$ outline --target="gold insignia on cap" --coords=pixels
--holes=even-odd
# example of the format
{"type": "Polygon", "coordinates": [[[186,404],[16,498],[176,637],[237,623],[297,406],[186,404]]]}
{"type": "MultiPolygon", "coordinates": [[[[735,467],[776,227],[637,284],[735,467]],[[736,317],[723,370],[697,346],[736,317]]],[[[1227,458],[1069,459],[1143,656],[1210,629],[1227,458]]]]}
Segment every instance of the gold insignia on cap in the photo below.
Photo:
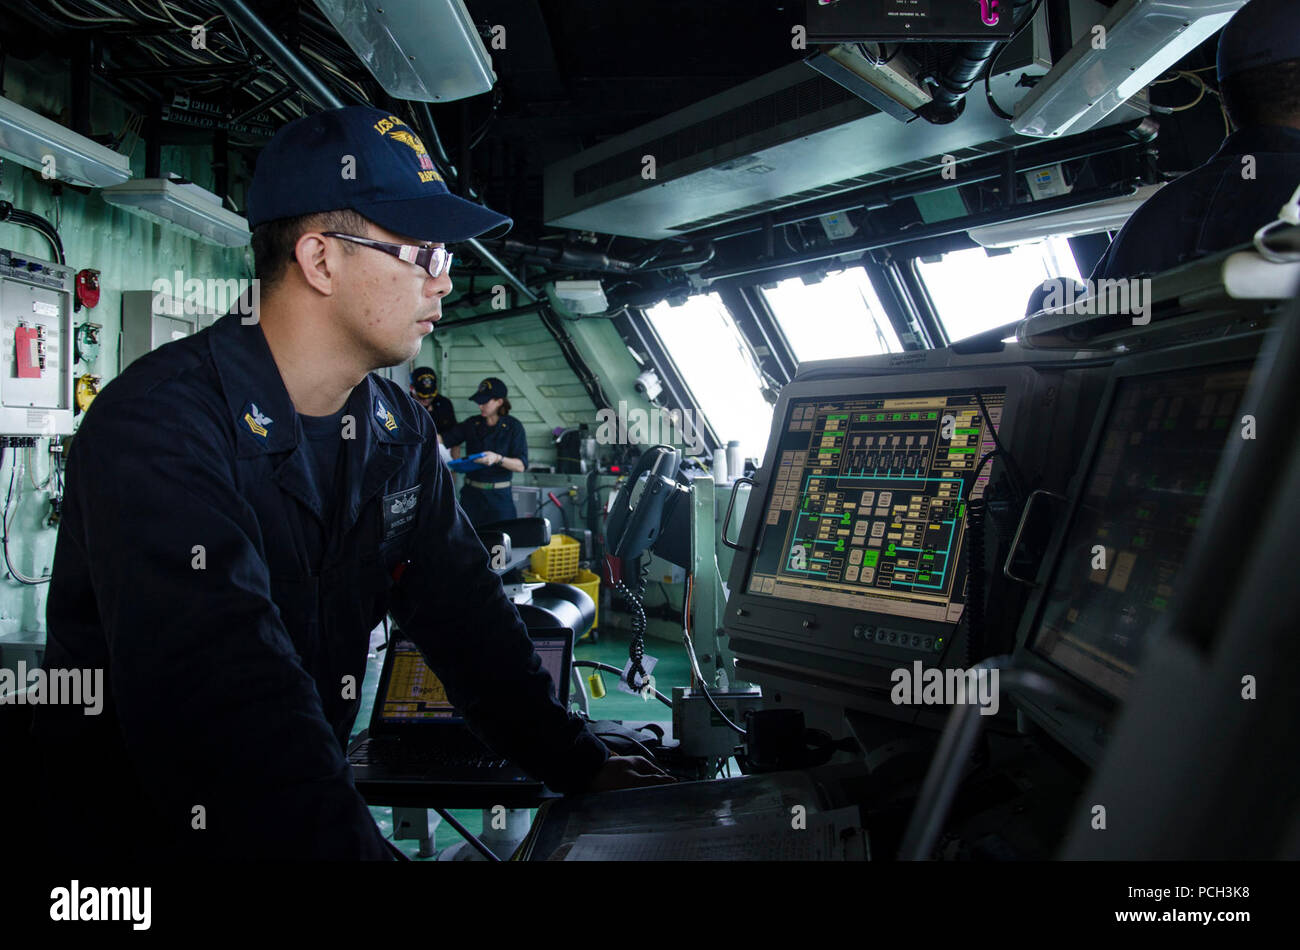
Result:
{"type": "Polygon", "coordinates": [[[420,167],[418,174],[421,182],[442,181],[435,168],[420,138],[412,132],[405,129],[394,129],[387,132],[388,137],[409,147],[416,153],[420,167]]]}

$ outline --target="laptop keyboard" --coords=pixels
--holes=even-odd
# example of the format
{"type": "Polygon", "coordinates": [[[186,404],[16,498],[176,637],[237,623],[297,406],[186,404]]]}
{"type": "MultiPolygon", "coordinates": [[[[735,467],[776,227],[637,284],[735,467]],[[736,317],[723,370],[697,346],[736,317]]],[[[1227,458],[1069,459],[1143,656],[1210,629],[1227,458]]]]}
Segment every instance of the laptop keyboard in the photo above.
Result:
{"type": "Polygon", "coordinates": [[[508,761],[500,757],[476,740],[464,739],[441,743],[436,747],[419,747],[409,743],[370,738],[356,748],[349,757],[354,765],[379,765],[392,770],[406,772],[424,772],[442,768],[500,768],[510,765],[508,761]]]}

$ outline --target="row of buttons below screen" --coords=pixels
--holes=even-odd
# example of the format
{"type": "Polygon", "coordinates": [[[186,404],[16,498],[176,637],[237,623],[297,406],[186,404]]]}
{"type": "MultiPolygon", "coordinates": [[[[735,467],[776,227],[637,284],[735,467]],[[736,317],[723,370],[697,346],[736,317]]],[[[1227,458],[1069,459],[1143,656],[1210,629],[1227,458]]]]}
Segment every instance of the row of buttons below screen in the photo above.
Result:
{"type": "Polygon", "coordinates": [[[853,627],[853,639],[873,641],[879,643],[937,652],[942,650],[945,638],[913,634],[859,624],[853,627]]]}

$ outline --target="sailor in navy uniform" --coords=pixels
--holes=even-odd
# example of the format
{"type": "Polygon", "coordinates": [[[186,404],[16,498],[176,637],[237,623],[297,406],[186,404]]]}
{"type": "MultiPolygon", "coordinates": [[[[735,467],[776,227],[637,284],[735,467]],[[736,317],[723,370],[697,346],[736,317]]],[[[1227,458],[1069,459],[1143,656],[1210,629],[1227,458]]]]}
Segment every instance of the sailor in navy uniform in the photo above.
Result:
{"type": "Polygon", "coordinates": [[[47,606],[47,669],[103,670],[102,707],[95,716],[76,705],[38,705],[32,727],[41,826],[48,851],[93,860],[386,859],[394,856],[355,785],[344,751],[357,717],[371,631],[388,615],[419,649],[468,723],[493,749],[564,793],[672,781],[647,761],[609,755],[601,741],[555,700],[555,688],[472,527],[456,503],[450,473],[439,457],[433,420],[399,385],[372,370],[409,361],[441,315],[441,298],[451,291],[450,254],[440,242],[466,240],[510,220],[450,194],[400,116],[356,106],[315,113],[285,126],[262,151],[246,201],[261,294],[254,320],[232,311],[210,328],[147,353],[109,383],[86,413],[72,454],[47,606]],[[339,177],[339,154],[356,155],[357,179],[339,177]]]}
{"type": "Polygon", "coordinates": [[[1219,38],[1217,70],[1223,103],[1236,128],[1208,162],[1163,187],[1138,209],[1117,235],[1091,276],[1094,281],[1156,274],[1198,258],[1250,243],[1258,230],[1278,218],[1300,184],[1300,40],[1300,4],[1295,0],[1252,0],[1226,25],[1219,38]]]}
{"type": "Polygon", "coordinates": [[[447,432],[456,422],[454,406],[449,398],[439,392],[437,375],[432,368],[421,366],[412,371],[410,387],[411,394],[430,414],[439,433],[447,432]]]}
{"type": "Polygon", "coordinates": [[[441,436],[444,444],[450,447],[466,443],[465,458],[472,459],[476,454],[486,453],[478,462],[481,469],[467,473],[460,497],[461,505],[473,524],[478,527],[517,517],[511,491],[512,473],[525,471],[529,461],[526,437],[522,424],[508,414],[511,408],[506,384],[498,378],[490,377],[483,380],[471,399],[480,405],[480,415],[457,424],[441,436]]]}

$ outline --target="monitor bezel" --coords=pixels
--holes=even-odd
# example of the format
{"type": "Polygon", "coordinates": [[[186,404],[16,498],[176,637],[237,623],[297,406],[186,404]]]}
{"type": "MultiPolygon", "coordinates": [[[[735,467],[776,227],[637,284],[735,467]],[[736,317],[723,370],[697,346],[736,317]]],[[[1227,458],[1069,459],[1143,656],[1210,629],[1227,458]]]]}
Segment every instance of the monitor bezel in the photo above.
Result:
{"type": "MultiPolygon", "coordinates": [[[[801,637],[792,630],[759,629],[745,619],[759,613],[804,614],[816,625],[855,623],[871,618],[905,632],[932,635],[941,627],[948,641],[942,652],[921,655],[909,652],[887,653],[872,648],[873,657],[821,643],[812,651],[829,663],[844,662],[872,667],[897,666],[898,662],[919,659],[927,666],[942,666],[951,652],[960,621],[948,623],[811,603],[748,593],[748,583],[758,551],[758,540],[773,487],[774,468],[792,401],[850,396],[915,395],[930,392],[1005,389],[1003,415],[999,432],[1003,441],[1013,445],[1029,433],[1034,413],[1021,414],[1024,407],[1032,405],[1044,384],[1043,367],[1020,363],[991,363],[928,368],[909,372],[892,366],[884,372],[789,383],[783,390],[774,412],[763,464],[755,476],[736,543],[742,547],[733,560],[728,578],[730,594],[725,621],[727,628],[740,628],[732,636],[743,643],[758,641],[778,649],[813,645],[807,634],[801,637]]],[[[1000,460],[994,459],[985,472],[995,478],[1001,470],[1000,460]]],[[[814,662],[800,668],[813,672],[827,664],[814,662]]],[[[790,669],[800,665],[777,661],[790,669]]]]}
{"type": "MultiPolygon", "coordinates": [[[[1017,632],[1013,665],[1069,684],[1082,707],[1073,711],[1026,693],[1012,695],[1015,706],[1066,749],[1089,765],[1094,765],[1104,749],[1109,725],[1125,703],[1036,651],[1032,645],[1049,599],[1050,588],[1059,567],[1066,541],[1076,520],[1086,485],[1094,467],[1119,386],[1126,380],[1253,360],[1258,364],[1263,331],[1241,337],[1201,341],[1155,352],[1122,357],[1112,368],[1094,418],[1079,467],[1068,488],[1066,510],[1053,531],[1017,632]]],[[[1222,458],[1211,483],[1209,498],[1222,475],[1222,458]]]]}

